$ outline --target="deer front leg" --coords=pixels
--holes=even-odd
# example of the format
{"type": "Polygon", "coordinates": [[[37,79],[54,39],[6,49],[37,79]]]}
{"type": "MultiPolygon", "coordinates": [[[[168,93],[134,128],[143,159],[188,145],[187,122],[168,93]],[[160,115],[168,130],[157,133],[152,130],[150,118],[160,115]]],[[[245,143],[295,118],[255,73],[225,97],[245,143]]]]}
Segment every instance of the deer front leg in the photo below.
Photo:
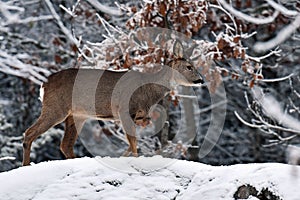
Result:
{"type": "Polygon", "coordinates": [[[127,134],[127,129],[126,131],[124,127],[123,126],[126,135],[127,141],[128,139],[129,146],[127,150],[123,153],[123,156],[127,157],[128,156],[132,153],[132,154],[134,157],[138,157],[137,148],[137,140],[135,134],[136,130],[135,132],[135,127],[134,125],[131,129],[130,133],[133,133],[134,135],[127,134]]]}
{"type": "Polygon", "coordinates": [[[65,133],[61,143],[60,148],[62,152],[67,159],[71,158],[75,158],[75,155],[73,149],[75,143],[78,137],[78,134],[80,134],[82,128],[85,121],[85,118],[74,117],[73,115],[70,115],[66,118],[65,123],[65,133]]]}
{"type": "Polygon", "coordinates": [[[137,141],[135,136],[132,136],[128,134],[126,134],[126,137],[129,143],[129,147],[128,148],[123,154],[123,156],[127,156],[126,157],[130,155],[131,152],[134,157],[138,157],[137,148],[137,141]]]}
{"type": "Polygon", "coordinates": [[[122,126],[124,131],[125,131],[126,137],[129,143],[129,147],[128,148],[123,154],[123,156],[129,156],[131,152],[132,154],[132,155],[136,157],[138,156],[137,149],[136,129],[135,125],[129,114],[130,113],[123,112],[119,112],[119,114],[122,126]]]}

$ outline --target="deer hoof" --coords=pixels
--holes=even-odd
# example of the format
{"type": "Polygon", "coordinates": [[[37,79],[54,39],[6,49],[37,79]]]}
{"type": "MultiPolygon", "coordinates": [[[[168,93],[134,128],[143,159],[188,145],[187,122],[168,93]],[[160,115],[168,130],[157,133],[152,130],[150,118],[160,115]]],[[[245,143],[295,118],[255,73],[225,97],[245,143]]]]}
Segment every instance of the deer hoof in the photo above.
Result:
{"type": "Polygon", "coordinates": [[[138,153],[132,153],[133,157],[138,157],[138,153]]]}
{"type": "Polygon", "coordinates": [[[130,151],[126,151],[121,155],[124,157],[128,157],[129,156],[131,152],[130,151]]]}

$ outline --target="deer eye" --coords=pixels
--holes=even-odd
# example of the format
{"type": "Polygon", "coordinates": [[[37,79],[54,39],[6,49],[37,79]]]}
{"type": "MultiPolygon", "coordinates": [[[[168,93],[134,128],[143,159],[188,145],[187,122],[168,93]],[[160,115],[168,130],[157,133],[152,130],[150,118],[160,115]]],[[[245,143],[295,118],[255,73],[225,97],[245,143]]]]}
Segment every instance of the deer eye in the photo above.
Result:
{"type": "Polygon", "coordinates": [[[192,66],[187,66],[187,69],[190,71],[192,71],[192,66]]]}

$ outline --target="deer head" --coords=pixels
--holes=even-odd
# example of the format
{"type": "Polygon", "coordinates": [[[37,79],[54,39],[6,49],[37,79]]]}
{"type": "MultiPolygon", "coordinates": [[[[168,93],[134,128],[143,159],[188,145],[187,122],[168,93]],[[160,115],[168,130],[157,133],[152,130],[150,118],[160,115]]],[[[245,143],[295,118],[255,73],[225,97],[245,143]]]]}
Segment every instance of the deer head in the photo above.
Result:
{"type": "Polygon", "coordinates": [[[203,83],[203,79],[202,79],[201,75],[196,68],[186,57],[187,57],[184,51],[182,44],[177,40],[176,40],[173,47],[173,51],[175,58],[175,59],[168,64],[170,67],[178,72],[178,75],[176,72],[173,77],[178,84],[188,86],[195,84],[203,83]]]}

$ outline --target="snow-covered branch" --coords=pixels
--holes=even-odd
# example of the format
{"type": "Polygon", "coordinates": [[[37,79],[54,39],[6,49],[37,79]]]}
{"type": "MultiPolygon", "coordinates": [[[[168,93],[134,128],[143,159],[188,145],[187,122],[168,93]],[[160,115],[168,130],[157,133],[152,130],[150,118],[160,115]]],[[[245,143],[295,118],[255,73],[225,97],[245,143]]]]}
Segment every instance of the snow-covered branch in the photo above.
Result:
{"type": "Polygon", "coordinates": [[[243,13],[237,10],[227,3],[226,2],[225,0],[218,0],[221,5],[232,14],[238,18],[254,24],[268,24],[274,21],[277,16],[278,16],[279,12],[280,11],[275,11],[272,16],[265,18],[259,18],[250,16],[243,13]]]}
{"type": "Polygon", "coordinates": [[[237,111],[234,111],[235,116],[237,117],[239,121],[248,126],[252,128],[256,128],[269,135],[273,135],[276,139],[274,140],[270,140],[270,145],[278,144],[292,140],[300,136],[300,124],[299,120],[295,118],[283,111],[282,107],[278,101],[273,97],[269,95],[265,95],[262,90],[262,89],[256,86],[252,89],[254,98],[254,104],[257,106],[251,106],[248,97],[245,92],[245,97],[247,104],[247,108],[255,118],[248,122],[239,115],[237,111]],[[283,136],[279,132],[289,133],[289,136],[283,136]],[[268,119],[272,119],[272,123],[270,120],[268,119]]]}
{"type": "Polygon", "coordinates": [[[79,46],[79,41],[75,38],[73,36],[69,29],[66,28],[63,23],[60,17],[55,10],[53,6],[53,5],[50,0],[45,0],[45,1],[47,5],[50,10],[50,11],[57,22],[62,31],[66,36],[69,40],[77,46],[79,46]]]}
{"type": "Polygon", "coordinates": [[[277,3],[272,0],[266,0],[268,3],[270,5],[275,9],[282,13],[284,15],[291,16],[295,16],[299,14],[299,12],[293,10],[289,10],[283,6],[277,3]]]}
{"type": "Polygon", "coordinates": [[[4,26],[20,24],[27,24],[31,22],[41,21],[45,20],[49,20],[53,19],[53,16],[49,15],[46,15],[42,16],[34,17],[30,17],[23,19],[17,19],[9,20],[3,23],[2,21],[1,25],[4,26]]]}
{"type": "Polygon", "coordinates": [[[290,38],[293,33],[300,27],[300,14],[299,14],[292,23],[288,25],[278,32],[275,37],[265,42],[256,42],[253,47],[256,52],[264,52],[274,48],[279,45],[285,41],[289,38],[290,38]]]}
{"type": "MultiPolygon", "coordinates": [[[[270,129],[274,129],[278,131],[282,131],[290,133],[294,133],[300,136],[300,131],[298,130],[287,128],[286,128],[279,126],[273,125],[267,122],[261,118],[260,119],[259,121],[256,121],[256,123],[259,122],[261,122],[261,124],[256,124],[248,122],[241,117],[236,110],[234,113],[239,120],[240,121],[244,124],[252,128],[265,129],[263,130],[270,129]]],[[[292,139],[296,136],[293,136],[293,137],[289,139],[292,139]]],[[[265,130],[264,132],[266,132],[265,130]]]]}
{"type": "Polygon", "coordinates": [[[293,76],[295,75],[292,73],[290,75],[282,77],[270,79],[263,79],[259,81],[264,82],[278,82],[286,80],[292,77],[293,76]]]}
{"type": "Polygon", "coordinates": [[[208,5],[212,8],[214,8],[219,9],[225,13],[231,20],[234,26],[236,32],[238,29],[238,28],[234,19],[232,15],[222,7],[218,5],[210,4],[208,5]]]}
{"type": "Polygon", "coordinates": [[[47,81],[46,77],[50,75],[50,71],[46,69],[28,64],[25,63],[20,60],[23,59],[30,58],[29,55],[23,54],[19,54],[14,56],[10,55],[5,52],[0,50],[0,71],[9,74],[28,79],[37,84],[42,84],[40,83],[47,81]]]}
{"type": "Polygon", "coordinates": [[[267,54],[259,57],[255,57],[247,55],[245,56],[251,60],[258,62],[260,62],[265,59],[272,56],[273,55],[279,56],[282,51],[281,49],[277,48],[274,50],[273,50],[267,54]]]}
{"type": "Polygon", "coordinates": [[[259,102],[267,116],[277,120],[279,123],[287,127],[295,130],[295,132],[299,132],[300,134],[300,123],[298,119],[294,118],[283,111],[282,107],[280,104],[273,96],[264,94],[261,88],[257,87],[253,87],[253,95],[257,102],[259,102]]]}
{"type": "Polygon", "coordinates": [[[13,5],[10,5],[13,3],[10,1],[6,2],[0,1],[0,11],[4,18],[8,21],[15,21],[19,19],[19,13],[21,13],[25,11],[25,9],[24,8],[13,5]]]}
{"type": "Polygon", "coordinates": [[[120,16],[124,14],[124,13],[121,12],[121,10],[117,9],[118,8],[106,6],[99,2],[100,1],[92,0],[87,0],[93,7],[102,12],[110,15],[120,16]]]}
{"type": "Polygon", "coordinates": [[[7,160],[15,160],[17,158],[13,157],[5,156],[7,157],[0,157],[0,161],[7,160]]]}

